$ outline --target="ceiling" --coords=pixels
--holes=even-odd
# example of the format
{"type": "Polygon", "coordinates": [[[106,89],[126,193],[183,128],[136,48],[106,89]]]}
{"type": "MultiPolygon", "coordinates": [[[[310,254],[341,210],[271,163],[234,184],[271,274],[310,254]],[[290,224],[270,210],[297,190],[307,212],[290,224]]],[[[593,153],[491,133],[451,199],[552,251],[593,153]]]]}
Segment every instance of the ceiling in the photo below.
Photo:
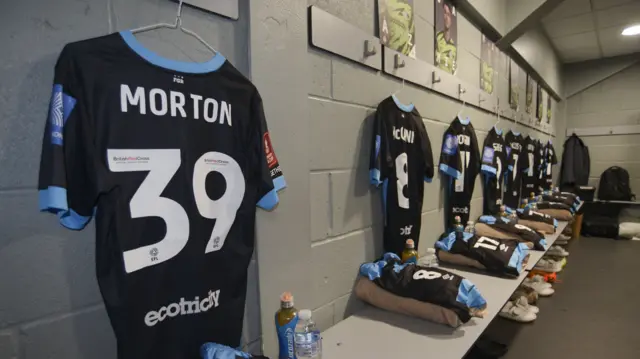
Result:
{"type": "Polygon", "coordinates": [[[564,0],[557,8],[542,20],[542,25],[564,63],[583,61],[626,54],[640,52],[640,36],[621,36],[620,34],[625,27],[632,24],[640,24],[640,0],[564,0]]]}

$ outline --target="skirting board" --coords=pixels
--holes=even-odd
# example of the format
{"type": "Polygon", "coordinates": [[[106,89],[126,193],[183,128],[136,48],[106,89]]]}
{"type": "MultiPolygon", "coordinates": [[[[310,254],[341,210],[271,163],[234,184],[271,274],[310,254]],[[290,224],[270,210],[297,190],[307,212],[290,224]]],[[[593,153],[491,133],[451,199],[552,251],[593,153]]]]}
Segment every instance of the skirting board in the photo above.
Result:
{"type": "Polygon", "coordinates": [[[598,136],[619,135],[636,134],[640,134],[640,125],[621,125],[619,126],[606,126],[598,127],[576,128],[567,128],[566,133],[566,137],[570,136],[574,133],[579,136],[598,136]]]}

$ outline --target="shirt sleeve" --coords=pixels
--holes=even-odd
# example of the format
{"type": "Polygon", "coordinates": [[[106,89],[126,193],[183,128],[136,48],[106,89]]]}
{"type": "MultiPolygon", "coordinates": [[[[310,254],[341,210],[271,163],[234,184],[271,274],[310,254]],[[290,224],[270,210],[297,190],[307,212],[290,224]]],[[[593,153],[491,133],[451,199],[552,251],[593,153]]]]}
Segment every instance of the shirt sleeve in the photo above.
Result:
{"type": "Polygon", "coordinates": [[[374,124],[370,158],[370,182],[377,187],[384,182],[384,180],[388,178],[389,164],[391,160],[391,157],[389,149],[389,140],[387,137],[389,132],[386,129],[385,123],[381,109],[379,107],[374,117],[374,124]]]}
{"type": "Polygon", "coordinates": [[[423,123],[422,125],[423,131],[423,135],[420,143],[424,161],[425,168],[424,179],[425,182],[431,182],[433,178],[434,174],[434,169],[433,156],[429,137],[423,123]]]}
{"type": "Polygon", "coordinates": [[[40,211],[56,214],[64,227],[77,230],[83,229],[92,217],[97,196],[95,176],[92,161],[93,147],[90,140],[92,137],[82,98],[81,86],[78,81],[73,59],[66,47],[58,59],[55,69],[53,88],[43,138],[38,185],[40,211]]]}
{"type": "Polygon", "coordinates": [[[457,136],[450,131],[450,129],[444,133],[440,158],[439,165],[439,170],[445,174],[456,179],[462,177],[461,168],[461,163],[458,146],[457,136]]]}
{"type": "Polygon", "coordinates": [[[286,182],[275,152],[269,133],[262,102],[260,95],[256,92],[252,100],[252,112],[253,122],[257,129],[254,148],[257,153],[257,158],[260,178],[258,206],[266,210],[273,210],[279,202],[279,197],[277,192],[286,188],[286,182]]]}
{"type": "Polygon", "coordinates": [[[552,165],[556,165],[558,162],[555,149],[554,148],[551,144],[550,146],[551,156],[551,161],[552,165]]]}

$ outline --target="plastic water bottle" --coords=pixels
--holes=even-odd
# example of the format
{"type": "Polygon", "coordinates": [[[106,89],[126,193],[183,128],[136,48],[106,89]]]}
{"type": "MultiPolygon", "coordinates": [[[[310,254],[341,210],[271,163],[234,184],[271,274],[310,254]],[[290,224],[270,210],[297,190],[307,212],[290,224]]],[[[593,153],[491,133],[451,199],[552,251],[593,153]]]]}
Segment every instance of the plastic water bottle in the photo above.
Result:
{"type": "Polygon", "coordinates": [[[475,230],[474,221],[468,221],[466,226],[464,230],[465,232],[470,233],[475,235],[475,230]]]}
{"type": "Polygon", "coordinates": [[[434,248],[428,248],[427,250],[427,254],[425,255],[426,259],[427,257],[426,266],[431,267],[435,267],[439,266],[438,259],[436,255],[436,249],[434,248]]]}
{"type": "Polygon", "coordinates": [[[299,319],[295,329],[295,350],[297,359],[322,359],[322,341],[320,333],[311,318],[312,314],[310,309],[305,309],[298,312],[298,317],[299,319]]]}

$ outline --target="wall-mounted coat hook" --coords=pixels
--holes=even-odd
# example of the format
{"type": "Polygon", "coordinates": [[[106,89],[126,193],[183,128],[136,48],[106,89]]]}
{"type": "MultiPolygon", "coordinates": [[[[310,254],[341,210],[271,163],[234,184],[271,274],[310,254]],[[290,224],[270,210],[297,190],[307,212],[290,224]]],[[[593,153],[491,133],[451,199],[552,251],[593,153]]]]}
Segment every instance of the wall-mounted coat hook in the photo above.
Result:
{"type": "Polygon", "coordinates": [[[438,83],[442,81],[440,77],[437,75],[435,71],[433,71],[432,74],[432,83],[434,84],[438,83]]]}
{"type": "Polygon", "coordinates": [[[458,84],[458,92],[460,95],[465,94],[467,90],[460,84],[458,84]]]}
{"type": "Polygon", "coordinates": [[[373,45],[369,40],[365,40],[364,43],[364,57],[367,57],[372,56],[377,54],[377,49],[374,43],[373,45]]]}
{"type": "Polygon", "coordinates": [[[479,99],[478,101],[481,105],[481,103],[486,101],[487,100],[483,98],[482,95],[479,95],[479,99]]]}
{"type": "Polygon", "coordinates": [[[394,68],[396,69],[405,67],[406,65],[405,61],[400,59],[400,55],[396,54],[394,56],[394,68]]]}

